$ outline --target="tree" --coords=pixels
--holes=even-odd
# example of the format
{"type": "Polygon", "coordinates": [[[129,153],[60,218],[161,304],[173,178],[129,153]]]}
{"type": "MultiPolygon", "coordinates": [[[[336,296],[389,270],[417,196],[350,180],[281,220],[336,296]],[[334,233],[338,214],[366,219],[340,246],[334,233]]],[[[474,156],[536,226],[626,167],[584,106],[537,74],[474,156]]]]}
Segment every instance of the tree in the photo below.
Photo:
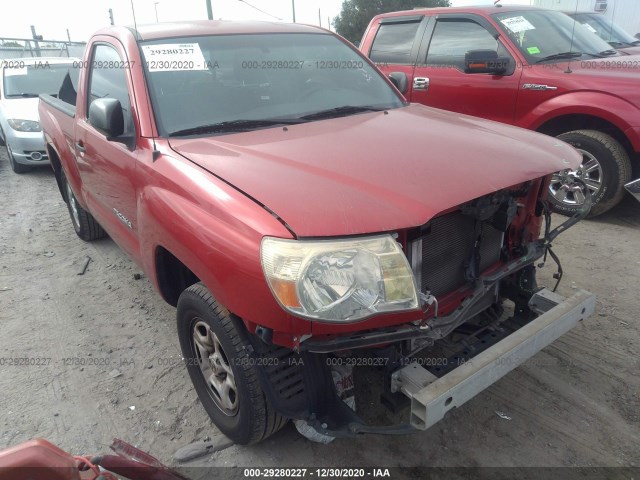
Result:
{"type": "Polygon", "coordinates": [[[21,47],[24,45],[21,45],[18,43],[14,41],[4,41],[2,44],[2,46],[7,47],[21,47]]]}
{"type": "Polygon", "coordinates": [[[371,19],[378,14],[395,11],[404,10],[410,10],[414,8],[437,7],[446,7],[450,6],[449,0],[344,0],[342,6],[341,13],[334,19],[333,23],[337,33],[344,37],[353,43],[359,42],[363,34],[371,19]]]}

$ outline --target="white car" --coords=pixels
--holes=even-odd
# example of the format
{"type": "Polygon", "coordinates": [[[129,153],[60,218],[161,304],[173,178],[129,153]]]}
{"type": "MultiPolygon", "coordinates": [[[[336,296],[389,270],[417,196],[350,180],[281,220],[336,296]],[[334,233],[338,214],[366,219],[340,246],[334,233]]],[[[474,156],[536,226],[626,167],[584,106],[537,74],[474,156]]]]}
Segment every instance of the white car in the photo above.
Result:
{"type": "Polygon", "coordinates": [[[77,85],[80,61],[74,58],[61,58],[35,57],[0,60],[0,145],[5,146],[12,170],[16,173],[23,173],[31,169],[31,166],[48,164],[49,160],[45,149],[43,136],[38,117],[38,98],[40,94],[50,94],[57,96],[67,74],[72,85],[77,85]]]}

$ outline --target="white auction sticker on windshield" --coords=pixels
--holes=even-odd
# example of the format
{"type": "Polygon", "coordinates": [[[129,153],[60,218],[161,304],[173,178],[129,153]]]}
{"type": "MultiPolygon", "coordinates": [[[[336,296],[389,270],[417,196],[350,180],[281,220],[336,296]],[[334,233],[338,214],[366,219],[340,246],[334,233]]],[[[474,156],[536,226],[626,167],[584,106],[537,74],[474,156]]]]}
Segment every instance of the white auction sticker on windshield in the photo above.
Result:
{"type": "Polygon", "coordinates": [[[207,70],[207,64],[198,43],[189,43],[187,44],[162,44],[149,46],[144,44],[142,47],[147,67],[149,72],[195,70],[207,70]]]}
{"type": "Polygon", "coordinates": [[[511,31],[514,33],[518,33],[530,30],[535,30],[535,27],[526,19],[522,16],[518,16],[501,20],[501,23],[511,31]]]}
{"type": "Polygon", "coordinates": [[[594,33],[597,33],[597,30],[589,24],[588,23],[584,23],[583,26],[587,28],[589,30],[594,33]]]}
{"type": "Polygon", "coordinates": [[[8,67],[4,68],[5,76],[26,76],[28,73],[27,67],[23,67],[13,68],[8,67]]]}

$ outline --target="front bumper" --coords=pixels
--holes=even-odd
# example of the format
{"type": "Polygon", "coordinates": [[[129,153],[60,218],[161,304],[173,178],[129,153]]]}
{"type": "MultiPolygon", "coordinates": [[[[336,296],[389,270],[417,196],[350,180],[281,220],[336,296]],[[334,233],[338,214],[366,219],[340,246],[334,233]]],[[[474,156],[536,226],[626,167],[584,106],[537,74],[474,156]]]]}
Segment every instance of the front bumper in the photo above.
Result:
{"type": "Polygon", "coordinates": [[[42,132],[19,132],[9,128],[5,133],[5,141],[13,156],[15,162],[26,165],[45,165],[49,164],[49,159],[45,147],[44,137],[42,132]]]}
{"type": "Polygon", "coordinates": [[[532,296],[529,306],[539,316],[471,358],[466,358],[461,365],[439,377],[414,362],[391,373],[390,389],[409,398],[411,407],[409,423],[399,425],[377,426],[366,424],[358,415],[335,396],[324,398],[325,414],[305,418],[301,416],[290,416],[305,420],[319,433],[335,437],[351,437],[363,433],[386,434],[404,434],[427,429],[442,419],[448,411],[465,403],[577,325],[577,323],[591,315],[595,309],[596,296],[582,289],[567,299],[544,289],[532,296]]]}
{"type": "Polygon", "coordinates": [[[432,426],[444,417],[448,411],[465,403],[577,325],[578,322],[591,315],[595,308],[595,295],[581,289],[567,300],[544,289],[533,296],[529,304],[534,311],[538,311],[541,315],[510,335],[442,377],[438,378],[415,364],[407,366],[394,373],[394,381],[392,388],[405,394],[411,401],[411,411],[410,424],[417,429],[424,430],[432,426]],[[416,371],[421,368],[424,372],[416,371]],[[419,385],[422,380],[425,384],[419,385]]]}

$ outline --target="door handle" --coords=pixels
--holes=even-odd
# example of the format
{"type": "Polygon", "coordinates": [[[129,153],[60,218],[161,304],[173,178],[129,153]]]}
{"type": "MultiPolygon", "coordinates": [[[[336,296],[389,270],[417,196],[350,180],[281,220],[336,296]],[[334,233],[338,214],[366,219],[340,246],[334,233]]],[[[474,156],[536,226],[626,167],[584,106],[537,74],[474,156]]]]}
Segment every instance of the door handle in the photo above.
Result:
{"type": "Polygon", "coordinates": [[[79,153],[82,155],[85,153],[86,149],[82,143],[83,142],[76,142],[75,146],[79,153]]]}
{"type": "Polygon", "coordinates": [[[430,85],[430,79],[427,77],[414,77],[413,82],[413,89],[416,90],[428,90],[430,85]]]}

